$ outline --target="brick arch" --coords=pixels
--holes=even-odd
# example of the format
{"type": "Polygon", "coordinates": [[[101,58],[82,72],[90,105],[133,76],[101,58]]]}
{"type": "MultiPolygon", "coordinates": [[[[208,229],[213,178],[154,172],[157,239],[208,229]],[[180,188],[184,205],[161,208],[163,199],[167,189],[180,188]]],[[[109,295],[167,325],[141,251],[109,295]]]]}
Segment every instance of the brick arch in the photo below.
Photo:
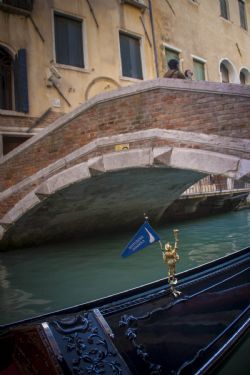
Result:
{"type": "MultiPolygon", "coordinates": [[[[54,225],[52,220],[52,229],[56,238],[64,233],[69,224],[79,229],[79,219],[83,229],[87,228],[89,233],[94,231],[96,226],[95,216],[102,217],[109,208],[109,202],[114,200],[114,210],[119,212],[119,226],[131,225],[135,222],[139,222],[144,207],[149,214],[152,220],[158,221],[165,210],[182,192],[207,174],[222,174],[229,177],[243,178],[250,173],[250,161],[216,152],[205,150],[165,146],[161,147],[134,149],[117,153],[112,152],[91,158],[85,162],[79,163],[48,178],[25,196],[12,208],[4,216],[1,221],[0,234],[1,238],[0,249],[9,246],[46,241],[46,236],[40,229],[47,225],[44,231],[49,234],[50,229],[46,222],[46,217],[42,218],[42,213],[52,210],[54,216],[64,215],[63,220],[56,224],[57,229],[53,229],[54,225]],[[81,192],[95,189],[95,178],[102,182],[101,186],[107,185],[107,190],[100,188],[94,200],[98,200],[98,204],[93,203],[93,197],[86,196],[81,204],[81,192]],[[119,198],[117,194],[112,193],[113,189],[118,193],[122,189],[120,184],[126,172],[124,183],[128,186],[121,194],[121,198],[127,203],[120,208],[118,202],[119,198]],[[66,214],[62,209],[61,195],[71,202],[66,214]],[[81,213],[74,224],[74,217],[76,206],[83,205],[81,213]],[[157,198],[148,203],[148,196],[153,193],[157,187],[157,198]],[[88,215],[84,214],[85,208],[89,210],[92,203],[93,215],[88,211],[88,215]],[[35,217],[39,224],[39,228],[32,227],[35,217]],[[156,186],[149,186],[145,190],[145,182],[150,182],[156,186]],[[128,215],[128,220],[122,219],[123,211],[128,215]],[[158,187],[157,176],[162,185],[158,187]],[[136,198],[137,209],[135,206],[134,194],[136,198]],[[138,175],[142,176],[138,181],[138,175]],[[112,194],[116,196],[112,199],[112,194]],[[109,194],[109,185],[111,190],[109,194]]],[[[109,222],[111,228],[117,221],[117,212],[112,216],[112,209],[109,213],[109,222]]]]}

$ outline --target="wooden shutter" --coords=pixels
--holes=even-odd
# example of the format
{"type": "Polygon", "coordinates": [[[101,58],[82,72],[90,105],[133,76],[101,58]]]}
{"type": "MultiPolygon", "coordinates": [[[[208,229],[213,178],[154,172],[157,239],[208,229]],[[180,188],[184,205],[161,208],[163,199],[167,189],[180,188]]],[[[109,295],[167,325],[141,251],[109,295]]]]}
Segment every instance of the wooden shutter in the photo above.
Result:
{"type": "Polygon", "coordinates": [[[194,75],[196,80],[205,80],[205,74],[204,67],[204,63],[200,62],[201,61],[194,60],[193,63],[194,71],[194,75]]]}
{"type": "Polygon", "coordinates": [[[55,40],[56,62],[58,63],[77,67],[84,68],[83,42],[82,33],[82,23],[81,21],[62,16],[56,13],[54,18],[55,30],[55,40]]]}
{"type": "Polygon", "coordinates": [[[124,77],[128,77],[140,79],[143,79],[142,68],[141,56],[140,49],[140,41],[139,39],[126,34],[120,33],[120,46],[121,52],[122,70],[122,74],[124,77]]]}
{"type": "Polygon", "coordinates": [[[26,112],[29,112],[28,89],[27,69],[26,54],[26,49],[20,49],[17,54],[15,60],[14,68],[15,88],[15,97],[16,111],[28,113],[26,112]]]}

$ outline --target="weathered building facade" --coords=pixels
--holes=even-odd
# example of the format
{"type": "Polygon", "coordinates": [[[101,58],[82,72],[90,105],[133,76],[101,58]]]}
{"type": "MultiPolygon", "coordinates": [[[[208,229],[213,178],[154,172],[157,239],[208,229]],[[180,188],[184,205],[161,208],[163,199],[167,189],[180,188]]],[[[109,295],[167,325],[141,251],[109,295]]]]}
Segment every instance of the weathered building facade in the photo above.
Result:
{"type": "Polygon", "coordinates": [[[194,79],[199,80],[206,80],[216,82],[226,82],[248,84],[250,83],[250,52],[249,48],[250,36],[249,31],[250,23],[250,2],[242,0],[182,0],[174,1],[158,0],[154,2],[154,15],[160,75],[163,75],[166,64],[166,59],[173,57],[178,57],[181,62],[182,70],[191,69],[194,73],[194,79]]]}
{"type": "Polygon", "coordinates": [[[19,144],[39,131],[64,113],[71,111],[79,105],[97,94],[145,80],[153,79],[163,75],[169,58],[176,57],[180,58],[182,70],[191,69],[194,73],[194,79],[250,84],[250,59],[248,22],[250,18],[250,1],[238,0],[225,1],[213,0],[152,0],[76,0],[72,1],[62,0],[1,0],[0,5],[0,155],[5,155],[19,144]]]}

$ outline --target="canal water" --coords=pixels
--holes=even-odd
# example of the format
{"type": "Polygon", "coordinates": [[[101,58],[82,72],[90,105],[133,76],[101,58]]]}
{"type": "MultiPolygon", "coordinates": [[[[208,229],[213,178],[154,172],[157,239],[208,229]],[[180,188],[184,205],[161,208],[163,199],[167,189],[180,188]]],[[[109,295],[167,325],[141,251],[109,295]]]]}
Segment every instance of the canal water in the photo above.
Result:
{"type": "MultiPolygon", "coordinates": [[[[155,244],[127,258],[122,258],[120,254],[123,248],[135,233],[116,233],[105,237],[97,232],[95,238],[15,250],[0,254],[0,324],[7,323],[71,306],[112,294],[166,277],[167,270],[163,262],[159,245],[155,244]]],[[[155,229],[160,236],[163,242],[169,241],[174,243],[173,228],[178,227],[180,241],[179,252],[181,259],[177,266],[178,272],[194,267],[231,253],[250,245],[250,209],[196,220],[181,222],[174,225],[166,225],[155,229]]]]}

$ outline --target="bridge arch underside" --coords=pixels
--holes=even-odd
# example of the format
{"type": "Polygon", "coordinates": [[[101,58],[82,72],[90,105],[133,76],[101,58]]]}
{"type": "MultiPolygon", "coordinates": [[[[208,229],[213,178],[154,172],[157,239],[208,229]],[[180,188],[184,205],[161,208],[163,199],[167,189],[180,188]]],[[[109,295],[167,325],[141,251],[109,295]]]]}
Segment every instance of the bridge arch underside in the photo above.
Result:
{"type": "Polygon", "coordinates": [[[219,174],[239,179],[250,173],[249,161],[232,156],[203,150],[162,147],[144,149],[137,149],[100,155],[82,163],[77,164],[49,178],[29,193],[22,199],[1,219],[0,234],[0,249],[10,248],[90,235],[98,235],[103,232],[111,232],[119,228],[133,228],[143,223],[143,214],[147,213],[153,223],[159,222],[167,207],[180,196],[183,191],[208,174],[219,174]]]}

